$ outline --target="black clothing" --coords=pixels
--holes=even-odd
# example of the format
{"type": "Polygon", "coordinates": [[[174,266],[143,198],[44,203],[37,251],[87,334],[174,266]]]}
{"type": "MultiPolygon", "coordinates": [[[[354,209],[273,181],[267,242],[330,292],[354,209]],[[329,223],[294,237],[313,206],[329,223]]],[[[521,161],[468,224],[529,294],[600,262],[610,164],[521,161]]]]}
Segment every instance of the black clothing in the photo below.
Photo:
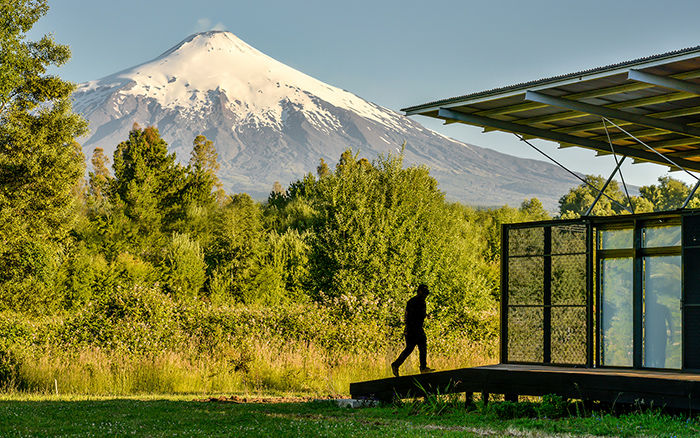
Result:
{"type": "Polygon", "coordinates": [[[425,296],[417,295],[407,301],[405,313],[405,322],[406,332],[416,333],[422,331],[424,322],[426,315],[426,305],[425,296]]]}
{"type": "Polygon", "coordinates": [[[421,326],[420,332],[412,333],[407,331],[405,336],[406,342],[406,346],[394,363],[395,366],[400,366],[413,351],[416,346],[419,348],[419,361],[421,371],[427,367],[427,338],[421,326]]]}
{"type": "Polygon", "coordinates": [[[427,339],[423,328],[423,324],[426,316],[426,306],[425,295],[420,294],[411,298],[407,303],[405,313],[405,333],[406,347],[392,365],[396,367],[400,366],[412,352],[417,345],[419,351],[419,358],[421,370],[426,368],[427,346],[427,339]]]}

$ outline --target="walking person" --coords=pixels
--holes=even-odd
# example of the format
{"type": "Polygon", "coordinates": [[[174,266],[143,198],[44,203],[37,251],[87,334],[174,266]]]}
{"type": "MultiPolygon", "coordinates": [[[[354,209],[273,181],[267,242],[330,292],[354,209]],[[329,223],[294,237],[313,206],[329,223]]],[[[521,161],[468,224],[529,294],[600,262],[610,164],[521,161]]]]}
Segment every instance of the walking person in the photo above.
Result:
{"type": "Polygon", "coordinates": [[[417,345],[419,351],[420,373],[427,373],[435,370],[427,367],[427,340],[423,325],[426,315],[426,298],[429,293],[428,287],[424,284],[419,284],[416,295],[407,302],[405,313],[405,336],[406,346],[397,359],[391,365],[392,372],[395,377],[399,377],[399,367],[413,351],[417,345]]]}

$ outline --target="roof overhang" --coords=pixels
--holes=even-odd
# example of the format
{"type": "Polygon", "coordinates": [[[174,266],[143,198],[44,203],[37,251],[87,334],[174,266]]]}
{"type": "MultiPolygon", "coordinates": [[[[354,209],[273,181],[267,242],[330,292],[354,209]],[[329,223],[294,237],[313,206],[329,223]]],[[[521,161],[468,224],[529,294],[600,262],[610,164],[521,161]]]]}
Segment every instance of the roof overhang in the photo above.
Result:
{"type": "Polygon", "coordinates": [[[672,163],[689,170],[700,171],[700,46],[584,71],[441,100],[403,109],[406,115],[421,115],[441,119],[448,123],[462,123],[483,127],[485,131],[501,131],[518,133],[527,138],[541,138],[559,143],[561,147],[577,146],[594,150],[600,155],[616,153],[634,158],[635,162],[651,162],[665,165],[677,170],[672,163]]]}

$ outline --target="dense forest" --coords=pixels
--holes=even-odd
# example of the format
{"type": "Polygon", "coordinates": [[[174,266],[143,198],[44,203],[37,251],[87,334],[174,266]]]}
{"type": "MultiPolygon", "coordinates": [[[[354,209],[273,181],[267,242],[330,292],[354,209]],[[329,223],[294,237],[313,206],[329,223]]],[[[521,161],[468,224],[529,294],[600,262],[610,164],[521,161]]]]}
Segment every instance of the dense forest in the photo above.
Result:
{"type": "MultiPolygon", "coordinates": [[[[86,132],[86,122],[71,112],[70,98],[74,86],[47,72],[47,68],[67,62],[71,51],[48,37],[28,42],[24,36],[47,8],[45,1],[15,0],[1,10],[0,140],[0,389],[15,390],[114,393],[161,391],[221,391],[241,388],[343,392],[352,379],[388,374],[388,364],[401,347],[403,306],[420,282],[430,286],[427,328],[432,362],[438,366],[461,366],[494,360],[497,334],[500,224],[551,218],[537,199],[525,200],[519,208],[478,209],[447,201],[426,167],[404,167],[401,153],[369,160],[347,149],[333,168],[321,160],[317,169],[286,187],[276,183],[266,201],[255,200],[244,193],[225,194],[217,177],[217,147],[203,136],[195,137],[189,160],[178,160],[155,128],[135,125],[111,158],[95,148],[88,164],[76,139],[86,132]]],[[[599,203],[593,214],[624,214],[622,206],[631,202],[637,212],[677,208],[691,189],[684,183],[664,176],[658,184],[640,188],[640,196],[628,198],[614,182],[599,203]]],[[[583,213],[596,195],[584,184],[561,197],[559,216],[572,218],[583,213]]],[[[603,178],[588,176],[588,182],[601,188],[603,178]]]]}

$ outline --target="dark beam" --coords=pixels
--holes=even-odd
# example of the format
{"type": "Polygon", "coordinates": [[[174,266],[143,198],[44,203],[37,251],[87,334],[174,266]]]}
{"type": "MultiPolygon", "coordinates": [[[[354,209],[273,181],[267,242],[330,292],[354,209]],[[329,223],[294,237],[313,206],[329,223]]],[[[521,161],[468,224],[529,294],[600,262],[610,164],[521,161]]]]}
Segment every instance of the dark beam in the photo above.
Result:
{"type": "Polygon", "coordinates": [[[688,92],[700,95],[700,84],[698,84],[682,80],[669,77],[655,75],[637,70],[630,70],[628,73],[628,79],[653,85],[675,90],[688,92]]]}
{"type": "MultiPolygon", "coordinates": [[[[647,116],[661,119],[685,116],[699,114],[700,112],[700,106],[695,106],[693,107],[683,108],[656,113],[647,114],[647,116]]],[[[570,133],[601,129],[602,125],[599,121],[594,123],[582,124],[553,129],[558,132],[570,133]]],[[[622,126],[630,125],[632,123],[617,120],[613,120],[617,125],[622,126]]],[[[697,123],[691,123],[690,126],[697,126],[697,123]]]]}
{"type": "Polygon", "coordinates": [[[618,119],[646,126],[698,137],[700,137],[700,128],[693,127],[658,119],[643,115],[635,114],[615,109],[552,96],[537,92],[527,91],[525,99],[530,101],[542,103],[584,113],[595,115],[612,119],[618,119]]]}
{"type": "Polygon", "coordinates": [[[700,155],[700,149],[689,149],[691,150],[677,151],[676,151],[664,154],[672,158],[677,157],[684,158],[699,157],[700,155]]]}
{"type": "MultiPolygon", "coordinates": [[[[607,104],[603,107],[614,109],[632,108],[642,106],[653,105],[698,97],[692,93],[682,92],[675,92],[666,94],[652,96],[607,104]]],[[[563,112],[528,118],[514,119],[514,121],[520,124],[540,124],[544,128],[556,128],[556,126],[549,123],[550,122],[580,118],[590,115],[579,111],[563,111],[563,112]]],[[[686,108],[673,110],[676,115],[671,114],[667,117],[675,117],[682,114],[686,108]]],[[[659,118],[663,118],[664,113],[654,113],[645,115],[647,117],[656,117],[660,114],[659,118]]],[[[548,105],[537,103],[543,107],[548,105]]],[[[481,111],[474,114],[482,115],[481,111]]],[[[571,99],[567,96],[566,101],[571,99]]]]}
{"type": "MultiPolygon", "coordinates": [[[[524,134],[543,139],[550,140],[561,143],[573,144],[607,153],[612,153],[609,143],[547,130],[500,120],[460,112],[444,108],[440,108],[438,112],[438,118],[454,120],[473,125],[494,127],[503,131],[524,134]]],[[[652,152],[626,146],[622,146],[616,145],[614,148],[615,152],[622,155],[626,155],[661,164],[668,165],[662,158],[652,152]]],[[[700,171],[700,162],[690,161],[681,158],[673,160],[679,165],[692,170],[700,171]]]]}

